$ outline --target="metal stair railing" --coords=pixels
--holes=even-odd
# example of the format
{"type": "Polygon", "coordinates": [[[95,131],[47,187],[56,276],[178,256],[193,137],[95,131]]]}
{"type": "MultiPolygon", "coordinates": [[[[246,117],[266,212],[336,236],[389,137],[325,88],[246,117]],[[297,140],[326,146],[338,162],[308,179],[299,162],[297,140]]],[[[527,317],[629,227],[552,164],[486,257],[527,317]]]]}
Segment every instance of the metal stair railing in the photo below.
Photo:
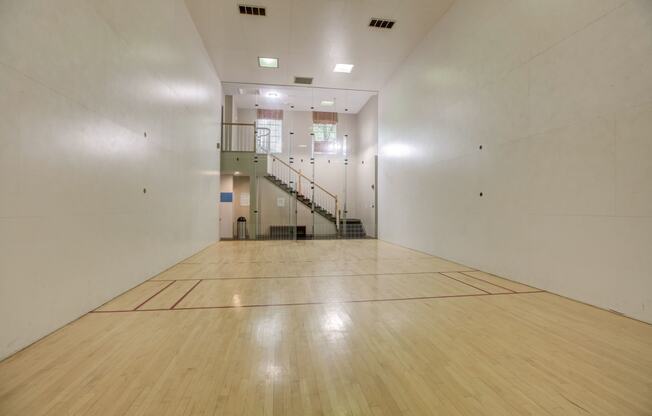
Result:
{"type": "Polygon", "coordinates": [[[222,123],[221,146],[221,150],[225,152],[253,152],[265,154],[270,153],[270,129],[263,127],[257,127],[256,123],[226,123],[222,123]]]}
{"type": "Polygon", "coordinates": [[[298,199],[303,199],[307,204],[311,205],[312,210],[326,216],[330,215],[335,221],[336,230],[339,231],[340,225],[340,213],[338,197],[313,181],[307,176],[292,167],[287,163],[280,159],[272,155],[268,155],[268,160],[267,167],[268,175],[272,177],[287,188],[286,191],[291,192],[296,191],[298,199]],[[293,190],[291,183],[296,180],[296,186],[293,190]]]}

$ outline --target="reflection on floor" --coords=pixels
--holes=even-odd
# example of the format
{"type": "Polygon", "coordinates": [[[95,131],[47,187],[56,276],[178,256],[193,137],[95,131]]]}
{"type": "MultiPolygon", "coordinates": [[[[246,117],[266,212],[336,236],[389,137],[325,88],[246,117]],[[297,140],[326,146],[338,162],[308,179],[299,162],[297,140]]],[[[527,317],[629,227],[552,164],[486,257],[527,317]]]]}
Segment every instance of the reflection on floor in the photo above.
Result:
{"type": "Polygon", "coordinates": [[[329,241],[224,242],[212,246],[120,296],[19,353],[0,363],[0,415],[15,415],[513,415],[569,415],[573,414],[652,415],[652,327],[533,288],[457,264],[376,240],[329,241]]]}

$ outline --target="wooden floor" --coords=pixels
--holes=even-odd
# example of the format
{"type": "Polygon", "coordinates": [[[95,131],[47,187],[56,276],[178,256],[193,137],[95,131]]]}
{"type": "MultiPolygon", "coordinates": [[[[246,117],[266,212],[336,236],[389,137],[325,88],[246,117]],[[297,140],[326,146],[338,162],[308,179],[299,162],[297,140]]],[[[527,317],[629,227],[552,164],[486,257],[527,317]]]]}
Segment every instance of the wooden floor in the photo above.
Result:
{"type": "Polygon", "coordinates": [[[652,415],[652,326],[438,258],[374,240],[269,242],[225,242],[216,244],[146,282],[0,363],[0,416],[75,415],[561,415],[652,415]]]}

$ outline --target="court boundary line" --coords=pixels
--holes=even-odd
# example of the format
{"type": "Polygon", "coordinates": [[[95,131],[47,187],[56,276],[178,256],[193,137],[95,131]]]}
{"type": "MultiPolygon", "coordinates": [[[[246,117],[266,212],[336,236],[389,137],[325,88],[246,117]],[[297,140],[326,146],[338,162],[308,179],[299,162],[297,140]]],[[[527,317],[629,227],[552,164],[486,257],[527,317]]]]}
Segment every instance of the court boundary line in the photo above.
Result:
{"type": "Polygon", "coordinates": [[[468,274],[464,272],[459,272],[462,274],[466,276],[475,280],[494,285],[495,286],[502,289],[512,293],[517,293],[517,291],[513,290],[497,284],[492,283],[480,278],[469,275],[468,274]]]}
{"type": "Polygon", "coordinates": [[[107,305],[113,301],[124,295],[129,292],[138,288],[148,283],[155,283],[160,281],[158,280],[150,280],[154,278],[150,278],[124,291],[105,302],[89,312],[93,312],[107,305]]]}
{"type": "Polygon", "coordinates": [[[255,260],[247,261],[249,260],[233,261],[212,261],[190,262],[181,262],[174,265],[199,265],[218,264],[222,265],[237,264],[256,264],[279,263],[312,263],[328,261],[340,261],[347,263],[365,261],[376,261],[380,260],[385,261],[399,261],[422,260],[427,260],[436,259],[448,262],[448,263],[461,264],[456,262],[451,261],[434,256],[430,256],[428,257],[402,258],[383,258],[373,257],[354,259],[343,260],[335,258],[318,259],[310,260],[255,260]]]}
{"type": "Polygon", "coordinates": [[[175,283],[175,281],[172,281],[159,290],[136,307],[134,310],[137,310],[148,302],[166,289],[175,283]]]}
{"type": "Polygon", "coordinates": [[[184,299],[185,299],[187,295],[195,289],[195,288],[203,281],[199,280],[182,296],[175,302],[169,310],[174,310],[179,303],[184,299]]]}
{"type": "Polygon", "coordinates": [[[472,285],[471,284],[447,275],[446,273],[453,273],[451,272],[441,272],[439,274],[445,277],[458,282],[466,285],[473,288],[481,291],[487,294],[491,294],[492,293],[488,291],[472,285]]]}
{"type": "MultiPolygon", "coordinates": [[[[464,270],[466,271],[426,272],[417,272],[403,273],[399,272],[344,275],[323,275],[301,276],[269,276],[214,278],[166,279],[148,280],[125,292],[114,299],[148,282],[170,282],[131,311],[189,310],[196,309],[218,309],[244,307],[286,306],[305,305],[315,305],[329,303],[341,303],[374,302],[378,301],[432,299],[454,297],[461,297],[483,295],[494,295],[528,293],[540,293],[545,291],[538,289],[518,292],[474,276],[468,275],[467,272],[476,272],[480,270],[464,270]],[[226,280],[249,280],[272,279],[306,279],[320,277],[332,278],[361,277],[368,276],[385,277],[398,275],[429,275],[434,278],[438,275],[482,292],[477,294],[442,295],[434,296],[399,298],[356,300],[326,302],[311,302],[272,304],[260,304],[236,306],[232,305],[226,305],[203,307],[177,307],[203,280],[215,281],[226,280]],[[144,305],[178,281],[197,282],[189,289],[169,308],[141,309],[144,305]],[[493,293],[451,276],[445,273],[459,273],[471,279],[508,291],[505,293],[493,293]]],[[[111,312],[127,312],[131,310],[107,310],[101,311],[96,309],[90,312],[106,313],[111,312]]]]}
{"type": "MultiPolygon", "coordinates": [[[[506,281],[530,288],[536,290],[542,290],[537,288],[509,279],[499,276],[486,272],[479,270],[475,270],[471,272],[478,272],[487,274],[506,281]]],[[[528,291],[521,291],[521,292],[513,290],[485,280],[477,277],[466,274],[470,272],[459,272],[471,278],[488,283],[493,285],[515,293],[524,293],[528,291]]]]}
{"type": "MultiPolygon", "coordinates": [[[[520,295],[542,293],[549,293],[543,290],[538,291],[506,293],[482,293],[468,294],[446,295],[399,298],[369,299],[363,299],[336,301],[312,302],[283,303],[275,304],[228,305],[210,306],[182,307],[177,307],[168,309],[164,308],[152,309],[128,310],[102,311],[95,310],[88,313],[112,313],[145,312],[175,311],[196,310],[219,309],[234,309],[247,308],[270,307],[304,306],[348,304],[399,301],[442,299],[456,298],[477,297],[512,295],[520,295]]],[[[198,282],[193,288],[197,286],[198,282]]],[[[182,300],[180,299],[177,304],[182,300]]]]}
{"type": "MultiPolygon", "coordinates": [[[[347,274],[318,275],[300,276],[264,276],[242,277],[211,277],[208,278],[204,277],[183,278],[171,279],[157,279],[153,278],[147,281],[155,282],[162,281],[176,281],[209,280],[243,280],[266,279],[282,279],[303,278],[326,277],[345,277],[368,276],[380,276],[401,275],[424,274],[458,273],[464,273],[461,271],[447,271],[443,272],[435,271],[429,271],[425,272],[402,272],[380,273],[347,274]]],[[[476,272],[481,270],[465,270],[464,272],[476,272]]]]}

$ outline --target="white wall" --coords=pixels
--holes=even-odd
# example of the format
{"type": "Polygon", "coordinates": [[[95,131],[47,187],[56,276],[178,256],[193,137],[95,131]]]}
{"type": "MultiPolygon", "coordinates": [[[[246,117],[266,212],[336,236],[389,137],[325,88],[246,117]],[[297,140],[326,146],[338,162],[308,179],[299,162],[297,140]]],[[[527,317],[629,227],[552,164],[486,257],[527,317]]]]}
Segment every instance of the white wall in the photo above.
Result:
{"type": "Polygon", "coordinates": [[[375,167],[377,152],[378,126],[378,98],[374,95],[357,114],[357,124],[356,145],[354,155],[351,161],[351,165],[354,170],[355,181],[354,185],[355,203],[355,212],[358,218],[362,220],[367,236],[376,237],[375,222],[375,187],[376,183],[375,172],[375,167]]]}
{"type": "Polygon", "coordinates": [[[12,353],[217,240],[219,161],[216,146],[219,130],[221,86],[182,0],[66,0],[5,0],[0,3],[0,329],[0,358],[12,353]]]}
{"type": "Polygon", "coordinates": [[[648,0],[554,0],[548,1],[458,0],[380,92],[380,238],[432,253],[650,322],[652,317],[652,98],[652,3],[648,0]]]}
{"type": "MultiPolygon", "coordinates": [[[[219,207],[219,224],[220,230],[219,234],[221,239],[229,239],[233,238],[234,232],[234,206],[236,201],[234,200],[231,202],[220,202],[219,207]]],[[[234,193],[234,176],[231,174],[220,174],[220,192],[227,192],[234,193]]]]}

